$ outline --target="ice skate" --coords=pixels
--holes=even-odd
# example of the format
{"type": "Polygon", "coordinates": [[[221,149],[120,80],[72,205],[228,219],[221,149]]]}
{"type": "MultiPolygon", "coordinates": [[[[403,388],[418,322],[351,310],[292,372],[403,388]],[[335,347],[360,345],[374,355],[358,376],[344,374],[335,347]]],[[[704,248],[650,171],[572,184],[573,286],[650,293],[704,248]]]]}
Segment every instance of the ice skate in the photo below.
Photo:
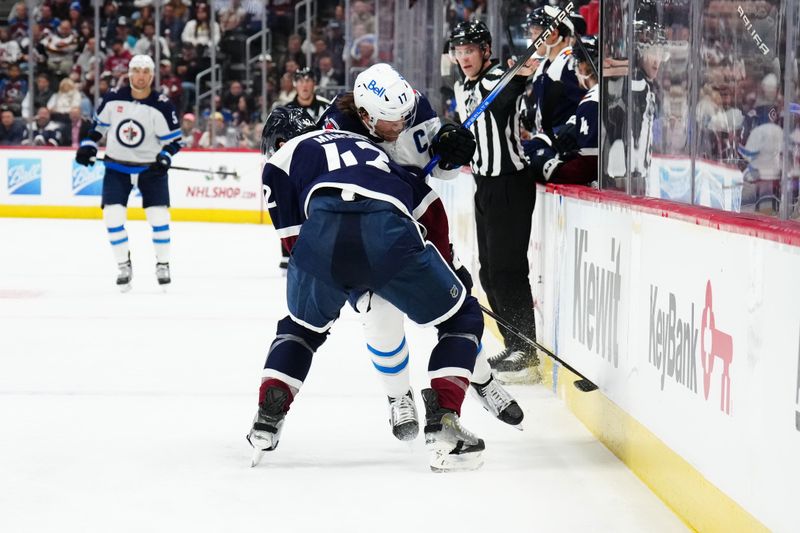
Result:
{"type": "Polygon", "coordinates": [[[518,429],[522,430],[521,423],[524,417],[524,413],[517,402],[502,386],[493,376],[485,384],[471,383],[471,390],[472,394],[483,406],[487,411],[500,420],[518,429]]]}
{"type": "Polygon", "coordinates": [[[253,468],[259,463],[265,452],[275,450],[278,445],[286,412],[284,408],[289,394],[283,389],[278,387],[271,387],[266,390],[265,399],[260,405],[255,417],[251,431],[246,438],[254,449],[251,465],[253,468]]]}
{"type": "Polygon", "coordinates": [[[162,263],[160,262],[156,264],[156,276],[159,286],[165,289],[171,282],[170,270],[169,263],[166,262],[162,263]]]}
{"type": "Polygon", "coordinates": [[[458,415],[453,411],[443,408],[439,405],[438,394],[434,389],[423,389],[422,394],[426,409],[426,425],[424,430],[426,439],[426,445],[430,451],[430,469],[435,472],[465,471],[478,469],[483,465],[482,452],[485,448],[484,441],[471,433],[462,426],[458,415]]]}
{"type": "Polygon", "coordinates": [[[132,277],[132,264],[129,257],[127,261],[118,264],[119,272],[115,283],[122,293],[130,292],[132,277]]]}
{"type": "Polygon", "coordinates": [[[416,407],[412,390],[410,388],[407,393],[398,398],[388,397],[390,416],[389,422],[393,433],[396,438],[402,441],[410,441],[416,438],[419,432],[419,426],[416,407]]]}
{"type": "Polygon", "coordinates": [[[539,367],[539,359],[534,349],[528,349],[524,350],[516,350],[508,351],[508,355],[501,360],[492,364],[490,359],[490,364],[495,372],[496,377],[499,382],[505,384],[514,384],[518,383],[535,384],[541,382],[541,373],[539,367]]]}

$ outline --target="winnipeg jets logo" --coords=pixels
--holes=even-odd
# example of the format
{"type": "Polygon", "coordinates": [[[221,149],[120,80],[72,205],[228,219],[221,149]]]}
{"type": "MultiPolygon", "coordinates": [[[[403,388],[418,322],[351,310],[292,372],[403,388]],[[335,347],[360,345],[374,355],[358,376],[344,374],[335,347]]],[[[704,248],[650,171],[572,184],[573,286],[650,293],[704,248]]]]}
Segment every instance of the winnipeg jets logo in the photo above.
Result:
{"type": "Polygon", "coordinates": [[[117,128],[116,134],[119,142],[124,146],[132,148],[139,146],[143,142],[145,134],[143,126],[138,122],[132,119],[126,119],[117,128]]]}

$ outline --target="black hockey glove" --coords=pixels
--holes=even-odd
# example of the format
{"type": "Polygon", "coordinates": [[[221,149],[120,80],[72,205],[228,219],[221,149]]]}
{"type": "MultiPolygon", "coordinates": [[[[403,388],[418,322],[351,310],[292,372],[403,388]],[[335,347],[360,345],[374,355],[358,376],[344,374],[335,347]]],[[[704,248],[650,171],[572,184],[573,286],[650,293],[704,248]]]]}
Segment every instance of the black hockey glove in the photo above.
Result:
{"type": "Polygon", "coordinates": [[[171,157],[169,153],[163,150],[156,156],[156,161],[150,165],[150,169],[154,171],[161,172],[166,172],[170,168],[171,164],[171,157]]]}
{"type": "Polygon", "coordinates": [[[433,155],[438,155],[442,158],[438,166],[447,170],[456,168],[467,164],[471,161],[476,148],[476,144],[474,136],[470,131],[465,128],[452,123],[445,123],[437,133],[431,143],[431,151],[433,155]]]}
{"type": "Polygon", "coordinates": [[[93,141],[86,141],[82,141],[80,146],[77,151],[75,159],[78,164],[85,166],[91,166],[96,162],[97,146],[93,141]]]}
{"type": "Polygon", "coordinates": [[[555,149],[561,154],[565,154],[578,150],[578,145],[577,138],[578,130],[574,124],[565,124],[556,137],[554,144],[555,149]]]}
{"type": "Polygon", "coordinates": [[[472,277],[468,269],[463,265],[458,257],[455,253],[452,244],[450,246],[454,271],[456,275],[465,287],[467,293],[470,293],[474,285],[472,277]]]}

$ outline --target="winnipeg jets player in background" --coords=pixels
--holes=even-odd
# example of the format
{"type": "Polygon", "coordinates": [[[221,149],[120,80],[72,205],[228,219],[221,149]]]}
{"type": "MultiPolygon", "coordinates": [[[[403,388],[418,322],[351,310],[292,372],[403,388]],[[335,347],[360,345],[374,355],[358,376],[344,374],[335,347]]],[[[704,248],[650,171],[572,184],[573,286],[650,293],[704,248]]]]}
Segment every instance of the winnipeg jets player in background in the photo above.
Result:
{"type": "Polygon", "coordinates": [[[269,350],[262,375],[257,412],[248,440],[255,449],[254,465],[262,453],[276,449],[285,418],[308,373],[315,352],[321,347],[352,290],[372,291],[420,324],[438,328],[438,343],[431,352],[428,365],[430,387],[422,391],[426,409],[425,441],[431,453],[430,467],[435,471],[470,470],[481,466],[484,443],[461,426],[460,412],[482,337],[484,321],[478,304],[432,244],[426,243],[412,214],[428,185],[389,159],[385,152],[361,135],[339,130],[318,130],[302,110],[278,107],[267,118],[262,137],[262,149],[269,157],[262,174],[266,202],[277,232],[292,251],[287,274],[287,305],[290,314],[278,322],[276,337],[269,350]]]}
{"type": "Polygon", "coordinates": [[[76,155],[77,164],[92,166],[96,160],[99,141],[106,135],[105,171],[102,194],[103,217],[119,272],[116,282],[123,293],[130,290],[133,275],[126,227],[128,197],[135,184],[141,192],[146,217],[152,228],[156,259],[156,279],[161,286],[171,283],[169,263],[170,256],[169,195],[167,172],[171,165],[172,157],[180,150],[181,132],[180,125],[174,106],[166,96],[153,92],[151,87],[154,76],[154,62],[148,55],[135,55],[129,63],[129,86],[111,90],[103,99],[94,118],[94,125],[87,138],[82,140],[76,155]]]}
{"type": "MultiPolygon", "coordinates": [[[[452,123],[443,124],[424,95],[414,90],[402,76],[388,64],[376,64],[362,72],[356,79],[353,92],[339,94],[318,124],[327,129],[346,130],[365,136],[385,150],[391,159],[424,180],[421,171],[434,155],[440,155],[442,159],[431,175],[441,179],[451,179],[459,175],[459,167],[470,162],[475,148],[474,136],[469,130],[452,123]]],[[[390,423],[393,433],[399,440],[412,440],[417,436],[419,429],[416,406],[409,378],[409,347],[405,338],[403,313],[380,296],[368,291],[355,294],[350,300],[362,319],[367,345],[374,367],[380,376],[389,401],[390,423]]],[[[487,411],[510,425],[520,425],[524,414],[517,403],[499,383],[493,379],[485,352],[481,348],[472,377],[472,389],[487,411]]],[[[412,214],[426,230],[426,240],[434,244],[444,259],[452,266],[469,291],[473,285],[468,270],[460,264],[450,245],[448,223],[443,204],[434,191],[429,190],[427,198],[412,214]]]]}

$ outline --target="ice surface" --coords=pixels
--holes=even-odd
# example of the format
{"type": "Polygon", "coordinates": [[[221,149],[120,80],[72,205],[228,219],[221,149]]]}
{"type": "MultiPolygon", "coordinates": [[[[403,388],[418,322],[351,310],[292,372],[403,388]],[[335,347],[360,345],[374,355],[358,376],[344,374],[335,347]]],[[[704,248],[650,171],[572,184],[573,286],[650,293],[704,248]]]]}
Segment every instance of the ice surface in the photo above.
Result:
{"type": "MultiPolygon", "coordinates": [[[[116,270],[101,221],[0,219],[0,532],[126,532],[377,531],[388,532],[499,531],[685,531],[683,524],[543,387],[510,387],[527,414],[522,433],[493,419],[470,397],[464,405],[464,425],[486,440],[485,467],[473,473],[431,474],[422,437],[411,448],[391,437],[386,402],[364,346],[355,314],[347,310],[316,358],[310,376],[288,416],[279,448],[265,456],[258,468],[250,468],[251,449],[244,439],[255,411],[260,372],[277,320],[285,314],[284,281],[278,269],[278,241],[271,226],[173,223],[172,285],[165,295],[156,284],[149,228],[144,222],[128,222],[134,271],[133,291],[121,295],[114,285],[116,270]]],[[[419,390],[425,386],[426,355],[434,342],[434,331],[407,327],[418,406],[423,410],[419,390]]]]}

